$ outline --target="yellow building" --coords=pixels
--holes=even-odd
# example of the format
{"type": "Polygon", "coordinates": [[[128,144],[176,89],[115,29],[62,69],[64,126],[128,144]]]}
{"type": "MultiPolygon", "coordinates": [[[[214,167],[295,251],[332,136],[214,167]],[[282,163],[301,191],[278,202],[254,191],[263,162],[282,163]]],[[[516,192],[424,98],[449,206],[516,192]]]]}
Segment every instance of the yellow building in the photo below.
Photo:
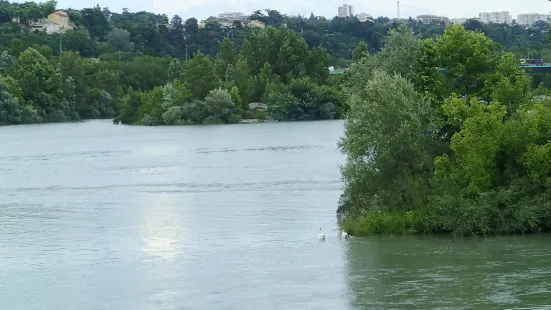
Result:
{"type": "Polygon", "coordinates": [[[56,11],[48,16],[47,20],[51,22],[60,26],[60,32],[62,33],[66,31],[67,30],[73,29],[73,27],[71,24],[67,13],[63,11],[56,11]]]}
{"type": "Polygon", "coordinates": [[[249,27],[252,27],[265,28],[265,23],[261,21],[257,20],[253,20],[249,23],[249,27]]]}

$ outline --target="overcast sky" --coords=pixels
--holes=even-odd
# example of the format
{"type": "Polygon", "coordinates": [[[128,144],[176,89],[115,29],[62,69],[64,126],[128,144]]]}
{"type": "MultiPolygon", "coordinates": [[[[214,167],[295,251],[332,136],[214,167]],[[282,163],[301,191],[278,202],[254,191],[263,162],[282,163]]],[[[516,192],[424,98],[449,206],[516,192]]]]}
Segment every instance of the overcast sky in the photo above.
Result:
{"type": "MultiPolygon", "coordinates": [[[[309,16],[312,11],[315,15],[334,17],[337,13],[337,7],[343,4],[342,0],[280,0],[274,1],[256,0],[118,0],[114,1],[100,0],[58,0],[58,7],[79,9],[85,7],[90,7],[98,4],[102,7],[108,7],[111,11],[120,12],[123,8],[127,8],[131,11],[140,11],[144,10],[171,16],[177,14],[184,18],[195,17],[200,20],[210,16],[214,16],[224,12],[242,12],[248,14],[257,9],[274,9],[289,15],[305,14],[309,16]]],[[[551,2],[547,0],[400,0],[401,17],[415,16],[422,14],[434,14],[452,17],[475,17],[480,12],[507,10],[511,12],[514,18],[520,13],[543,13],[548,14],[551,10],[551,2]]],[[[344,0],[344,3],[354,6],[355,14],[365,12],[375,17],[380,16],[397,17],[397,1],[389,0],[344,0]]]]}

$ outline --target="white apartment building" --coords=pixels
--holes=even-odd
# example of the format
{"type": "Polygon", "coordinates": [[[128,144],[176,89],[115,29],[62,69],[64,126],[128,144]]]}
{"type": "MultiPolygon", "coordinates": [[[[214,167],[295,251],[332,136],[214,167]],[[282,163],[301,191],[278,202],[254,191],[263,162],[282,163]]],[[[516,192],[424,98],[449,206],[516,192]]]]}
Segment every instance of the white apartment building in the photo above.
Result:
{"type": "Polygon", "coordinates": [[[539,21],[543,21],[548,22],[551,20],[551,15],[547,14],[519,14],[517,17],[517,23],[521,25],[528,26],[530,26],[534,24],[539,21]]]}
{"type": "Polygon", "coordinates": [[[361,14],[357,14],[356,17],[359,21],[364,22],[370,20],[374,19],[373,18],[372,16],[366,13],[359,13],[361,14]]]}
{"type": "Polygon", "coordinates": [[[225,13],[219,14],[219,18],[234,19],[234,20],[247,19],[247,17],[244,13],[240,12],[232,12],[228,13],[225,13]]]}
{"type": "Polygon", "coordinates": [[[506,11],[503,11],[499,12],[487,12],[479,13],[479,20],[484,23],[488,23],[507,24],[512,24],[513,20],[513,19],[510,13],[506,11]]]}
{"type": "Polygon", "coordinates": [[[451,18],[450,21],[450,23],[455,24],[465,24],[468,20],[468,18],[451,18]]]}
{"type": "Polygon", "coordinates": [[[420,15],[418,16],[417,17],[417,21],[426,24],[436,23],[445,22],[446,18],[441,16],[431,15],[420,15]]]}
{"type": "Polygon", "coordinates": [[[45,19],[40,19],[36,21],[29,21],[28,24],[29,28],[33,31],[42,31],[48,34],[50,34],[59,33],[61,29],[61,26],[45,19]]]}
{"type": "Polygon", "coordinates": [[[344,18],[349,17],[353,17],[354,15],[354,13],[353,6],[345,4],[342,5],[344,6],[338,7],[338,17],[344,18]]]}

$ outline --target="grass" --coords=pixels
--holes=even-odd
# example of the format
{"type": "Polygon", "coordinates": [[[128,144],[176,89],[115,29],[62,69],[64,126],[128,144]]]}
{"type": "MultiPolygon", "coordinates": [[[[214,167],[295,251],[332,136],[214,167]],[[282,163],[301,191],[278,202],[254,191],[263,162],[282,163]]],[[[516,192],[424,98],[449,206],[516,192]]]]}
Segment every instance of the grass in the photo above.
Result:
{"type": "Polygon", "coordinates": [[[358,218],[351,218],[342,220],[339,224],[343,230],[354,236],[385,235],[405,235],[418,234],[430,232],[430,227],[428,227],[427,215],[423,213],[416,213],[412,211],[406,212],[394,212],[388,213],[372,212],[365,216],[358,218]]]}

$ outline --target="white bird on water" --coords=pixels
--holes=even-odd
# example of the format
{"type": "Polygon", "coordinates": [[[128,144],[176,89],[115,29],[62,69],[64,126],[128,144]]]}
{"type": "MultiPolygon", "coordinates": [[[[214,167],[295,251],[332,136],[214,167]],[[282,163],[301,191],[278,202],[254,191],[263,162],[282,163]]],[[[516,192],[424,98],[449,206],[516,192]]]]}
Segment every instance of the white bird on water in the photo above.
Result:
{"type": "Polygon", "coordinates": [[[344,230],[342,230],[341,234],[341,238],[348,238],[349,236],[349,234],[344,230]]]}
{"type": "Polygon", "coordinates": [[[318,239],[323,240],[325,240],[325,236],[322,232],[320,227],[319,229],[318,234],[318,239]]]}

